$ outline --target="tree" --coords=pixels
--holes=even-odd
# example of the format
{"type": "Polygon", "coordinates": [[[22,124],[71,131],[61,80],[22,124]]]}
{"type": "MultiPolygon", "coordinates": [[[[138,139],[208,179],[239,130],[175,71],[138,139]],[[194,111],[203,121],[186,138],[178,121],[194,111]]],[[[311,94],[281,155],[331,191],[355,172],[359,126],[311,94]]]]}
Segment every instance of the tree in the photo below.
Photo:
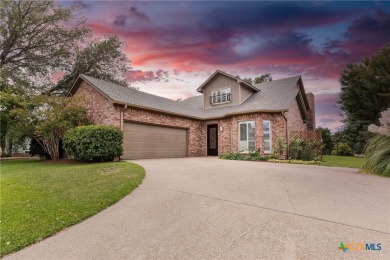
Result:
{"type": "Polygon", "coordinates": [[[21,123],[24,119],[24,114],[20,111],[25,111],[28,106],[28,102],[25,96],[11,88],[5,81],[1,81],[0,84],[0,145],[2,156],[12,152],[12,145],[14,141],[18,141],[25,138],[25,132],[32,125],[28,124],[21,128],[15,126],[21,123]],[[8,142],[8,147],[5,146],[8,142]]]}
{"type": "MultiPolygon", "coordinates": [[[[242,79],[244,81],[250,84],[258,84],[263,82],[272,81],[272,78],[271,74],[267,73],[259,76],[255,77],[255,79],[253,79],[250,77],[242,79]]],[[[236,77],[240,79],[241,79],[240,76],[237,75],[236,77]]]]}
{"type": "Polygon", "coordinates": [[[127,71],[129,62],[127,56],[122,51],[123,44],[117,36],[111,36],[106,38],[98,39],[90,43],[84,48],[77,48],[69,61],[70,65],[70,70],[66,71],[62,79],[54,86],[47,91],[47,93],[57,92],[66,93],[80,74],[85,74],[87,75],[116,83],[120,85],[126,85],[126,81],[121,76],[127,71]]]}
{"type": "Polygon", "coordinates": [[[31,115],[32,121],[34,122],[35,128],[32,136],[40,143],[51,159],[60,159],[60,143],[64,137],[66,131],[72,128],[83,125],[88,124],[89,122],[86,115],[86,109],[82,107],[81,101],[79,97],[68,97],[64,98],[56,96],[46,96],[44,95],[36,97],[37,105],[31,115]]]}
{"type": "Polygon", "coordinates": [[[272,81],[272,76],[268,73],[264,74],[261,74],[263,75],[257,77],[254,79],[254,83],[256,84],[264,82],[272,81]]]}
{"type": "Polygon", "coordinates": [[[369,124],[378,122],[380,112],[390,106],[390,45],[386,45],[370,58],[365,58],[362,62],[355,64],[348,64],[341,74],[340,81],[342,87],[338,102],[340,108],[344,114],[344,132],[348,139],[348,143],[357,153],[361,153],[370,135],[367,130],[369,124]]]}
{"type": "Polygon", "coordinates": [[[24,83],[31,83],[31,77],[39,76],[45,78],[50,78],[52,72],[65,69],[67,64],[63,61],[68,59],[79,42],[89,35],[90,30],[84,27],[84,19],[75,15],[74,14],[75,7],[64,8],[54,4],[53,0],[44,0],[40,1],[30,0],[1,0],[0,19],[0,66],[1,76],[6,78],[15,83],[18,82],[15,86],[21,87],[24,83]]]}
{"type": "Polygon", "coordinates": [[[322,136],[323,146],[323,154],[330,155],[333,149],[333,142],[331,133],[330,129],[326,128],[318,127],[317,130],[318,132],[319,130],[322,136]]]}

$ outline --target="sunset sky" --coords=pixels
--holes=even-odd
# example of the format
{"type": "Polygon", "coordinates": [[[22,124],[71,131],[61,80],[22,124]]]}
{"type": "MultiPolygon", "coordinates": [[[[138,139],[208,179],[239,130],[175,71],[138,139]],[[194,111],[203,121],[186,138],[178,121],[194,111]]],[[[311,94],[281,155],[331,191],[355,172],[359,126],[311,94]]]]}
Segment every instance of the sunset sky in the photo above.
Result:
{"type": "Polygon", "coordinates": [[[198,94],[195,89],[217,69],[243,77],[253,77],[265,73],[271,73],[274,79],[301,74],[306,91],[315,93],[316,100],[316,116],[317,126],[327,127],[334,130],[341,125],[336,103],[340,86],[338,80],[340,73],[346,64],[359,61],[363,58],[372,55],[383,45],[390,42],[390,2],[377,1],[373,2],[347,1],[292,2],[262,1],[243,2],[221,1],[204,2],[196,1],[157,2],[103,1],[77,1],[73,2],[59,2],[65,6],[77,4],[87,20],[86,25],[93,30],[94,37],[115,34],[128,45],[124,50],[131,61],[132,70],[127,73],[128,83],[142,91],[174,99],[185,98],[198,94]]]}

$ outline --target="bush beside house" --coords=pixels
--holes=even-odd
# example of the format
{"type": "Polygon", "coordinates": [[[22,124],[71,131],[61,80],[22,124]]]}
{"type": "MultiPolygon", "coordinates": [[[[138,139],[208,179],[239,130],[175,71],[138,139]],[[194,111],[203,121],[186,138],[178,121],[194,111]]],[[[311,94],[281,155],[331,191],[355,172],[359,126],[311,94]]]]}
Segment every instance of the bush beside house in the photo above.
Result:
{"type": "Polygon", "coordinates": [[[63,143],[65,149],[68,155],[72,156],[77,160],[86,162],[91,161],[113,161],[117,157],[121,156],[123,152],[122,144],[123,140],[123,134],[120,129],[108,126],[94,125],[90,125],[88,126],[82,126],[69,130],[65,135],[63,143]]]}

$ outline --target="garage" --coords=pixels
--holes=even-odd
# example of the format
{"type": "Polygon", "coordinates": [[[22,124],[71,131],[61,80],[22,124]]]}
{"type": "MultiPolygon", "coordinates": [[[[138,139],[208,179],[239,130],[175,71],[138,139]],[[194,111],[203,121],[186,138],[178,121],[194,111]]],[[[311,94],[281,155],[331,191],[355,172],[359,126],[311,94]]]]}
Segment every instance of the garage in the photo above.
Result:
{"type": "Polygon", "coordinates": [[[187,129],[182,129],[142,124],[125,122],[123,126],[124,136],[124,141],[123,146],[124,150],[123,155],[123,159],[137,159],[160,158],[170,158],[187,157],[187,129]]]}

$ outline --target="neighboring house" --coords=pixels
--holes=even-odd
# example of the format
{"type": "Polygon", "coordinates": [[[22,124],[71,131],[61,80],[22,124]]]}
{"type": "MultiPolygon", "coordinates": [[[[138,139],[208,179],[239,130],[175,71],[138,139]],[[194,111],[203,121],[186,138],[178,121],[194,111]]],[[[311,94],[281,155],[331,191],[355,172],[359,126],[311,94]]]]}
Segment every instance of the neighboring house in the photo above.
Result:
{"type": "Polygon", "coordinates": [[[109,125],[121,128],[124,133],[124,159],[155,158],[219,155],[231,152],[247,152],[251,150],[258,150],[263,154],[270,154],[274,152],[278,138],[288,139],[289,132],[315,130],[314,95],[310,93],[306,94],[304,88],[301,76],[296,76],[252,85],[221,71],[217,70],[197,89],[202,95],[192,97],[182,101],[175,101],[80,74],[68,95],[81,95],[85,97],[85,104],[90,118],[95,124],[109,125]]]}

